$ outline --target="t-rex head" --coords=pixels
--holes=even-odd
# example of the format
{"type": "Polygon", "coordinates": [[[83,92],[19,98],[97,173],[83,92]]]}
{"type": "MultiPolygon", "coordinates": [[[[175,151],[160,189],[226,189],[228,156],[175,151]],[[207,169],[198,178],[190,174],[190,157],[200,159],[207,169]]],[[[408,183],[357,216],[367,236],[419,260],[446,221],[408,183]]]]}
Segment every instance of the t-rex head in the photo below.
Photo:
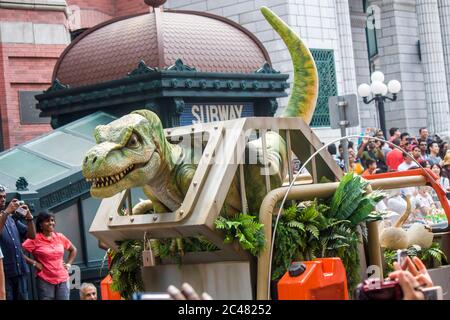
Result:
{"type": "Polygon", "coordinates": [[[122,190],[145,185],[150,182],[157,173],[161,165],[167,158],[169,146],[165,138],[161,122],[157,115],[147,110],[140,110],[124,116],[106,125],[96,126],[95,133],[96,145],[88,151],[83,162],[82,172],[87,181],[92,181],[91,193],[92,197],[101,198],[111,197],[122,190]]]}

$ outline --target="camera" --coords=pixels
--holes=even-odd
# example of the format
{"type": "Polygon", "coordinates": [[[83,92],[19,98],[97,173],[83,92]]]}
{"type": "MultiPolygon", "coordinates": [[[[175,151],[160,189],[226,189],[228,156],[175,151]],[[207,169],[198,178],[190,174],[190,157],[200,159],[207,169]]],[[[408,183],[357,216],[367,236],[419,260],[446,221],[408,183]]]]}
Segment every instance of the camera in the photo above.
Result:
{"type": "MultiPolygon", "coordinates": [[[[358,285],[355,291],[355,298],[358,300],[403,300],[403,292],[399,282],[388,279],[371,278],[366,280],[358,285]]],[[[438,286],[433,286],[435,287],[423,288],[419,289],[423,294],[425,300],[443,300],[443,294],[442,287],[438,286]]]]}
{"type": "Polygon", "coordinates": [[[24,201],[21,200],[17,201],[17,202],[19,206],[19,208],[17,208],[15,212],[18,216],[23,218],[24,217],[26,216],[27,212],[27,210],[23,208],[21,208],[25,203],[24,201]]]}
{"type": "Polygon", "coordinates": [[[378,279],[380,278],[372,278],[366,280],[358,285],[356,289],[355,296],[357,300],[403,300],[403,292],[398,282],[397,281],[378,279]]]}

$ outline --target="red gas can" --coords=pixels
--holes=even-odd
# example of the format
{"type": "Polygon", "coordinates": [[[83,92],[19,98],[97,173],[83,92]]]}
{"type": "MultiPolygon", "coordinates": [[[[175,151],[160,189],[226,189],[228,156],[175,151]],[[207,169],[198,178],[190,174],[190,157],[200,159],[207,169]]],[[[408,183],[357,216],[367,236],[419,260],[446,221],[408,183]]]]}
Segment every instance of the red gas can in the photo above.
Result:
{"type": "Polygon", "coordinates": [[[110,275],[109,274],[101,281],[100,285],[102,300],[121,300],[121,298],[120,293],[117,292],[112,290],[111,287],[112,283],[112,279],[110,275]]]}
{"type": "Polygon", "coordinates": [[[284,276],[280,280],[277,285],[278,291],[278,298],[281,300],[348,300],[346,272],[342,262],[340,258],[321,258],[300,263],[294,262],[284,276]]]}

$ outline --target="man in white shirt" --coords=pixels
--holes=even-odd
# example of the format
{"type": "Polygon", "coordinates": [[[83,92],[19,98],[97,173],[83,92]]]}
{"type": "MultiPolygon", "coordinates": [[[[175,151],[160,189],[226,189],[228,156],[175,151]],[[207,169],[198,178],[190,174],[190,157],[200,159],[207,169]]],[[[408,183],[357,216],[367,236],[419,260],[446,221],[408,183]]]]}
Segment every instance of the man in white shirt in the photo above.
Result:
{"type": "Polygon", "coordinates": [[[398,167],[398,171],[406,171],[410,169],[410,168],[417,167],[417,164],[413,162],[413,161],[409,155],[405,153],[403,153],[403,161],[398,167]]]}

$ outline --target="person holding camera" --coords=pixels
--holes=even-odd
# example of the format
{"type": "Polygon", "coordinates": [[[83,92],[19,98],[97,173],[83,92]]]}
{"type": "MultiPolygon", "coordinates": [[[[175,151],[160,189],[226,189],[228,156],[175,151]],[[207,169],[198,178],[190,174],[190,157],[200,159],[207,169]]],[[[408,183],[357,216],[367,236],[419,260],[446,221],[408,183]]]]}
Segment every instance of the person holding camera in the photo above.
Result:
{"type": "Polygon", "coordinates": [[[394,262],[394,271],[389,274],[389,279],[394,281],[398,281],[403,293],[403,300],[425,300],[426,298],[424,289],[434,287],[433,282],[425,266],[421,260],[417,257],[413,257],[413,259],[407,257],[405,263],[406,266],[401,266],[396,262],[394,262]]]}
{"type": "Polygon", "coordinates": [[[22,242],[26,239],[34,239],[36,234],[33,222],[33,217],[26,204],[14,198],[6,207],[6,188],[0,185],[0,247],[3,253],[4,257],[3,261],[5,277],[6,300],[28,300],[27,277],[29,273],[29,269],[23,256],[22,249],[22,242]]]}
{"type": "Polygon", "coordinates": [[[28,239],[22,244],[25,250],[33,255],[34,259],[24,257],[28,263],[36,268],[36,273],[38,297],[39,300],[69,300],[70,293],[68,280],[69,278],[69,271],[77,253],[76,247],[61,233],[55,232],[55,219],[54,215],[45,211],[39,213],[36,219],[36,225],[37,235],[35,239],[28,239]],[[65,251],[69,252],[67,262],[64,262],[64,258],[65,251]]]}

